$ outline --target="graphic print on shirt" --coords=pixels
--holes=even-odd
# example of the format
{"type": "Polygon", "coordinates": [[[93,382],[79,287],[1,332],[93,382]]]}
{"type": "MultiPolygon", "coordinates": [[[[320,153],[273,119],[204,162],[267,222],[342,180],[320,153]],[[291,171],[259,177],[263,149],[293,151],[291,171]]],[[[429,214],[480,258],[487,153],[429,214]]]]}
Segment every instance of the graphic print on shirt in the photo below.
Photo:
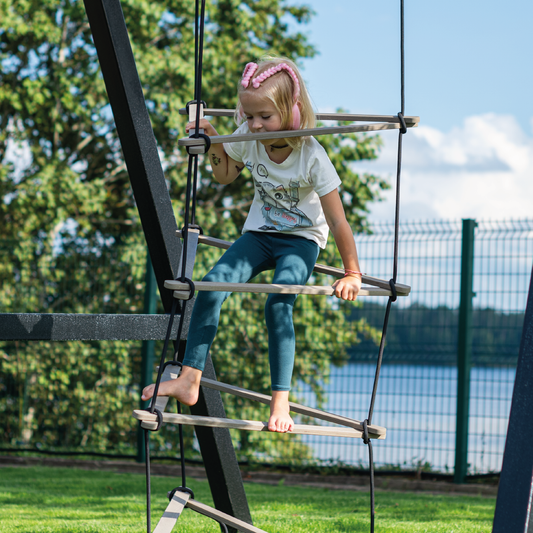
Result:
{"type": "MultiPolygon", "coordinates": [[[[312,222],[306,214],[296,207],[300,201],[299,194],[300,183],[297,181],[289,181],[289,191],[282,185],[277,186],[268,181],[259,181],[254,174],[254,166],[249,161],[246,165],[251,172],[254,179],[255,185],[263,204],[261,211],[266,224],[257,229],[264,231],[268,230],[289,231],[300,228],[313,226],[312,222]]],[[[268,171],[264,165],[259,164],[255,170],[257,175],[261,178],[268,178],[268,171]]]]}

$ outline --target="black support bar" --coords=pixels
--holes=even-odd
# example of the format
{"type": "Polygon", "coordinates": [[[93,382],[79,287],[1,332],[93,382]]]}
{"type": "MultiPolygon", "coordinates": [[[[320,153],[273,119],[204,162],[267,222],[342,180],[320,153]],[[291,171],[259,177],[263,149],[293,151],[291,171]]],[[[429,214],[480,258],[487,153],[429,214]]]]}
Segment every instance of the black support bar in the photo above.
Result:
{"type": "Polygon", "coordinates": [[[508,430],[500,479],[493,528],[493,533],[533,533],[533,423],[533,271],[532,275],[525,315],[510,414],[508,430]]]}
{"type": "Polygon", "coordinates": [[[177,226],[159,156],[155,137],[153,132],[119,0],[85,0],[85,6],[109,99],[113,113],[134,195],[165,310],[170,311],[173,296],[163,287],[164,279],[174,279],[181,248],[181,244],[176,234],[177,226]]]}
{"type": "MultiPolygon", "coordinates": [[[[161,340],[165,338],[168,324],[168,315],[152,315],[136,314],[120,315],[98,314],[91,315],[83,314],[68,314],[10,313],[0,315],[0,341],[24,340],[29,341],[74,341],[131,340],[161,340]]],[[[177,325],[173,333],[177,335],[177,325]]],[[[183,330],[189,329],[187,323],[183,330]]]]}

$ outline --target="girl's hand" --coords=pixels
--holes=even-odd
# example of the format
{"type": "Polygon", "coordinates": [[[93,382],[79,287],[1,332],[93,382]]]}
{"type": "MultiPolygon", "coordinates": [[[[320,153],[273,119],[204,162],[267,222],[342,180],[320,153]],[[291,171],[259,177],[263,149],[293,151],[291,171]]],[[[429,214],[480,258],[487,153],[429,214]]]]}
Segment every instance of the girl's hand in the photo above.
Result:
{"type": "MultiPolygon", "coordinates": [[[[204,130],[205,134],[209,136],[216,136],[219,134],[209,121],[204,118],[200,120],[199,127],[204,130]]],[[[196,121],[192,122],[188,122],[185,128],[186,133],[190,133],[188,132],[196,127],[196,121]]]]}
{"type": "Polygon", "coordinates": [[[355,301],[359,292],[361,287],[362,279],[360,275],[356,274],[349,274],[344,277],[336,281],[332,286],[335,290],[335,296],[342,299],[350,301],[355,301]]]}

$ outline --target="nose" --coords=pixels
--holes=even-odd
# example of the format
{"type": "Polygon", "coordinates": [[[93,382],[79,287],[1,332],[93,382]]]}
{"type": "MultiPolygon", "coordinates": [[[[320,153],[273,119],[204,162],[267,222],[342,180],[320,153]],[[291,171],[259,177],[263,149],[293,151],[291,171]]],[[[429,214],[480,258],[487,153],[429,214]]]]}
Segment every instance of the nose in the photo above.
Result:
{"type": "Polygon", "coordinates": [[[262,128],[262,123],[258,120],[254,120],[253,123],[253,128],[257,130],[258,129],[262,128]]]}

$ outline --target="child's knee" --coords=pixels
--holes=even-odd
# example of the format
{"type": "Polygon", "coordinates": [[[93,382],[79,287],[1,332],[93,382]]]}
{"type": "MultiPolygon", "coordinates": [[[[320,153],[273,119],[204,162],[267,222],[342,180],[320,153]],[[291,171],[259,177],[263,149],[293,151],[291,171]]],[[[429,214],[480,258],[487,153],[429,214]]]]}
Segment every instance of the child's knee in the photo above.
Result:
{"type": "Polygon", "coordinates": [[[296,295],[273,294],[269,296],[265,305],[265,317],[269,320],[287,320],[287,318],[292,319],[293,308],[296,297],[296,295]]]}

